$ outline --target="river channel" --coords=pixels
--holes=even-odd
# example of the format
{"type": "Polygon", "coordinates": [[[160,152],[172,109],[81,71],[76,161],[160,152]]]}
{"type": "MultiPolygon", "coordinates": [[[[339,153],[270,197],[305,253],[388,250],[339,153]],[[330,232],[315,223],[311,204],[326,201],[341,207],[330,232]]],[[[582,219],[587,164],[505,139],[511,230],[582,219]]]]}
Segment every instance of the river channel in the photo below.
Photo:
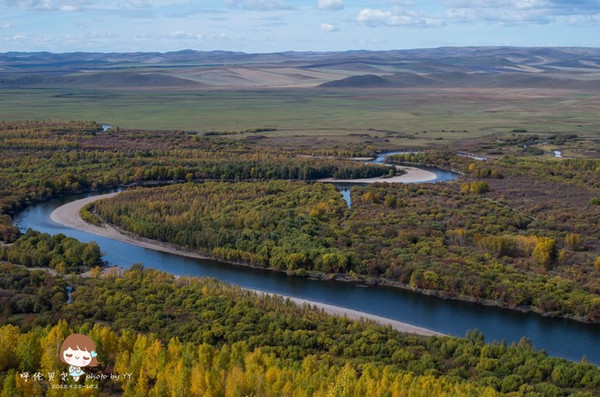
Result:
{"type": "MultiPolygon", "coordinates": [[[[282,273],[233,265],[217,261],[191,258],[153,250],[95,235],[60,225],[51,221],[50,214],[58,207],[68,202],[99,193],[56,199],[29,207],[15,217],[15,222],[23,231],[29,228],[52,234],[62,233],[86,242],[94,240],[99,244],[105,261],[110,264],[127,268],[136,263],[177,275],[211,277],[247,288],[321,302],[376,315],[411,324],[446,334],[462,337],[469,329],[477,329],[484,334],[488,342],[505,340],[510,343],[519,341],[523,337],[529,338],[538,350],[543,349],[550,355],[578,361],[585,355],[590,362],[600,365],[600,326],[565,319],[551,318],[472,303],[438,298],[391,287],[368,287],[337,281],[322,281],[288,276],[282,273]]],[[[444,171],[432,170],[438,177],[434,182],[456,178],[444,171]]]]}

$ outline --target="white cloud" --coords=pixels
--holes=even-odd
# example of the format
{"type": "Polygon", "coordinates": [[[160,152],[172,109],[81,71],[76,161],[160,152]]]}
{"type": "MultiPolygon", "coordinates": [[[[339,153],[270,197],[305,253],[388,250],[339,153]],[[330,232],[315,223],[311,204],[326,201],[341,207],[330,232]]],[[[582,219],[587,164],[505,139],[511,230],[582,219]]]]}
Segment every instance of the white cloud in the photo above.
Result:
{"type": "Polygon", "coordinates": [[[572,16],[568,18],[568,23],[571,25],[581,25],[596,26],[600,26],[600,12],[599,14],[591,15],[580,15],[572,16]]]}
{"type": "Polygon", "coordinates": [[[547,3],[542,0],[487,0],[483,1],[476,6],[467,0],[446,0],[446,3],[454,5],[453,7],[447,7],[445,14],[446,18],[454,22],[493,22],[513,24],[528,23],[542,24],[551,22],[551,13],[543,6],[547,3]]]}
{"type": "Polygon", "coordinates": [[[9,29],[11,28],[11,24],[7,22],[8,23],[5,23],[1,25],[0,24],[0,29],[9,29]]]}
{"type": "Polygon", "coordinates": [[[391,21],[393,17],[392,13],[389,11],[384,11],[377,9],[362,9],[356,17],[357,21],[367,23],[378,22],[391,21]]]}
{"type": "Polygon", "coordinates": [[[460,23],[469,24],[488,24],[511,25],[522,24],[535,25],[548,24],[554,22],[561,22],[573,25],[599,25],[600,1],[594,0],[441,0],[441,8],[435,8],[419,7],[419,3],[413,0],[375,0],[373,8],[362,9],[355,17],[355,21],[371,26],[407,26],[426,27],[460,23]],[[387,10],[383,4],[389,5],[387,10]]]}
{"type": "Polygon", "coordinates": [[[243,39],[240,35],[222,32],[219,33],[211,36],[211,39],[215,40],[224,41],[239,41],[243,39]]]}
{"type": "Polygon", "coordinates": [[[111,32],[103,32],[93,31],[85,34],[85,38],[90,39],[97,39],[114,38],[118,36],[115,33],[111,32]]]}
{"type": "Polygon", "coordinates": [[[395,6],[392,11],[383,11],[379,9],[364,9],[359,12],[356,17],[356,21],[371,26],[385,25],[392,26],[420,26],[424,27],[431,26],[439,26],[443,24],[443,20],[437,17],[427,17],[416,11],[408,11],[395,6]]]}
{"type": "Polygon", "coordinates": [[[90,3],[86,0],[0,0],[0,8],[17,8],[23,10],[55,11],[63,11],[68,12],[77,11],[83,8],[84,6],[90,3]]]}
{"type": "Polygon", "coordinates": [[[285,0],[223,0],[224,4],[229,7],[236,8],[241,8],[249,10],[262,11],[277,10],[281,10],[292,9],[293,7],[286,3],[285,0]]]}
{"type": "Polygon", "coordinates": [[[500,8],[523,9],[527,9],[547,7],[552,7],[552,1],[542,0],[444,0],[443,2],[446,7],[453,8],[500,8]]]}
{"type": "Polygon", "coordinates": [[[546,1],[542,0],[514,0],[513,3],[516,9],[524,10],[525,9],[532,9],[536,8],[545,7],[549,5],[550,4],[546,1]]]}
{"type": "Polygon", "coordinates": [[[194,34],[182,31],[177,31],[169,33],[169,38],[181,40],[199,40],[203,39],[203,35],[201,34],[194,34]]]}
{"type": "Polygon", "coordinates": [[[595,0],[573,0],[569,1],[561,0],[443,0],[446,17],[456,22],[496,22],[506,24],[544,24],[559,20],[565,20],[573,24],[587,24],[594,20],[594,16],[600,14],[600,2],[595,0]]]}
{"type": "Polygon", "coordinates": [[[118,11],[136,9],[141,9],[171,6],[185,4],[188,0],[105,0],[101,1],[87,0],[0,0],[0,9],[19,9],[27,11],[62,11],[67,12],[91,10],[100,10],[105,11],[109,10],[118,11]]]}
{"type": "Polygon", "coordinates": [[[318,9],[327,10],[339,10],[344,8],[344,4],[343,0],[318,0],[317,3],[317,7],[318,9]]]}
{"type": "Polygon", "coordinates": [[[128,3],[130,7],[135,8],[147,8],[153,6],[146,0],[129,0],[128,3]]]}
{"type": "Polygon", "coordinates": [[[320,25],[320,29],[325,32],[330,32],[337,31],[337,28],[332,25],[327,23],[324,23],[320,25]]]}
{"type": "Polygon", "coordinates": [[[8,36],[8,35],[0,37],[0,40],[4,42],[17,41],[25,41],[30,38],[24,35],[16,34],[17,35],[12,35],[8,36]]]}
{"type": "Polygon", "coordinates": [[[417,5],[416,1],[412,0],[388,0],[390,4],[402,6],[413,6],[417,5]]]}

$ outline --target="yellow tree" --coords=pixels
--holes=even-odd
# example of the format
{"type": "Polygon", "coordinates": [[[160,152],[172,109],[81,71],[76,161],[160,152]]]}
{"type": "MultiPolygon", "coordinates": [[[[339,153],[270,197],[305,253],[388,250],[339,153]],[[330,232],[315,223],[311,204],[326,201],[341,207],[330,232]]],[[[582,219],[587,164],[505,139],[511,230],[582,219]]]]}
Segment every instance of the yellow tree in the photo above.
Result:
{"type": "Polygon", "coordinates": [[[205,367],[195,363],[192,367],[190,377],[190,397],[202,397],[206,392],[208,388],[207,376],[208,374],[205,367]]]}
{"type": "Polygon", "coordinates": [[[353,395],[354,389],[354,384],[356,380],[356,371],[347,363],[342,370],[338,374],[334,381],[330,385],[325,396],[330,397],[344,397],[353,395]]]}
{"type": "MultiPolygon", "coordinates": [[[[65,320],[60,320],[57,325],[52,328],[45,337],[41,338],[41,348],[42,352],[41,359],[41,365],[40,372],[44,373],[55,373],[55,378],[51,382],[51,384],[56,384],[60,383],[60,375],[62,372],[66,372],[67,366],[60,360],[59,356],[60,348],[64,339],[72,332],[65,320]]],[[[59,395],[60,389],[50,389],[47,395],[59,395]]]]}
{"type": "Polygon", "coordinates": [[[0,327],[0,372],[6,371],[8,369],[17,367],[17,353],[16,355],[17,342],[19,338],[20,332],[18,327],[11,325],[0,327]]]}
{"type": "Polygon", "coordinates": [[[238,367],[234,367],[227,375],[225,382],[225,395],[235,397],[242,397],[248,394],[248,390],[245,389],[244,374],[242,370],[238,367]]]}
{"type": "Polygon", "coordinates": [[[537,263],[547,268],[549,268],[556,255],[556,242],[554,239],[547,237],[539,237],[532,254],[532,259],[537,263]]]}

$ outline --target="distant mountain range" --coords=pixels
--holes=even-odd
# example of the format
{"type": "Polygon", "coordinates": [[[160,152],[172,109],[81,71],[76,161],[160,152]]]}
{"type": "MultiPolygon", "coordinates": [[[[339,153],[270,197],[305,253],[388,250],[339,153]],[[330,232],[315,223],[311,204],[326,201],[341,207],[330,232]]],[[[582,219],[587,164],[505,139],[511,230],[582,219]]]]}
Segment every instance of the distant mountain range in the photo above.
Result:
{"type": "Polygon", "coordinates": [[[264,54],[248,54],[239,52],[217,51],[204,52],[188,50],[164,53],[66,53],[62,54],[14,52],[0,54],[0,88],[72,87],[93,88],[137,88],[170,87],[178,89],[295,88],[323,87],[328,88],[471,87],[513,87],[583,89],[600,90],[600,48],[527,48],[505,47],[443,47],[445,48],[381,51],[314,52],[288,52],[264,54]]]}

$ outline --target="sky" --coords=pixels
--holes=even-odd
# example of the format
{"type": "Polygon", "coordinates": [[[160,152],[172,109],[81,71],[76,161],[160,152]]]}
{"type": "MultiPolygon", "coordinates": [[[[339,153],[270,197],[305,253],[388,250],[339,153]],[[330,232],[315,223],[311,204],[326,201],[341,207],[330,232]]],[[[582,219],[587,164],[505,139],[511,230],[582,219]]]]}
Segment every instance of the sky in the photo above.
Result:
{"type": "Polygon", "coordinates": [[[0,52],[16,51],[87,52],[175,51],[184,49],[240,51],[250,53],[263,53],[283,51],[325,51],[405,49],[450,46],[561,46],[600,47],[600,0],[299,0],[119,0],[0,0],[0,52]]]}

